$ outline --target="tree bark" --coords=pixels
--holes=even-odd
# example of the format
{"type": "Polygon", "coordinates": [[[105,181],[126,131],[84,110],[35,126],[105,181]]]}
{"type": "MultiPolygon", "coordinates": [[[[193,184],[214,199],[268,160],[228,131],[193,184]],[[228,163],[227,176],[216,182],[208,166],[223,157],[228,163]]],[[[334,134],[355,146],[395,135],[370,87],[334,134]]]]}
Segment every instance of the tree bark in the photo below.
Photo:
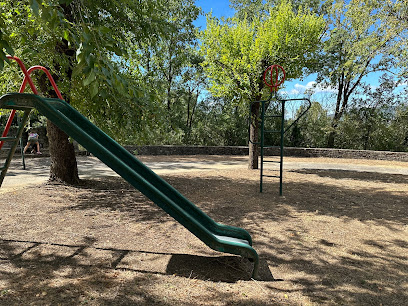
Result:
{"type": "MultiPolygon", "coordinates": [[[[57,181],[73,185],[78,184],[80,181],[78,174],[77,162],[76,159],[74,146],[69,140],[68,135],[61,130],[49,120],[47,120],[47,134],[49,142],[49,149],[51,158],[50,173],[49,181],[57,181]]],[[[53,89],[49,89],[48,84],[48,80],[45,74],[42,74],[39,80],[39,88],[45,95],[53,98],[57,98],[56,94],[53,89]]],[[[58,80],[57,76],[53,75],[53,79],[58,80]]],[[[68,72],[68,77],[72,76],[68,72]]],[[[69,102],[69,98],[65,101],[69,102]]]]}
{"type": "Polygon", "coordinates": [[[74,147],[72,143],[69,140],[68,135],[61,130],[55,125],[51,121],[47,120],[47,129],[49,141],[49,148],[51,157],[50,176],[50,181],[57,181],[73,185],[78,184],[80,180],[79,180],[77,164],[74,147]]]}
{"type": "MultiPolygon", "coordinates": [[[[261,102],[254,102],[251,104],[250,115],[249,141],[249,160],[248,169],[259,169],[259,146],[258,142],[259,138],[259,128],[260,110],[261,102]]],[[[261,92],[264,86],[264,82],[261,76],[258,80],[259,93],[254,96],[254,101],[260,101],[262,97],[262,93],[261,92]]]]}
{"type": "Polygon", "coordinates": [[[334,148],[334,145],[336,133],[335,131],[331,131],[328,136],[328,145],[327,143],[328,148],[334,148]]]}
{"type": "Polygon", "coordinates": [[[258,102],[254,102],[251,106],[250,122],[249,135],[249,161],[248,168],[251,169],[258,169],[259,151],[258,138],[259,130],[258,125],[259,127],[259,117],[260,103],[258,102]]]}

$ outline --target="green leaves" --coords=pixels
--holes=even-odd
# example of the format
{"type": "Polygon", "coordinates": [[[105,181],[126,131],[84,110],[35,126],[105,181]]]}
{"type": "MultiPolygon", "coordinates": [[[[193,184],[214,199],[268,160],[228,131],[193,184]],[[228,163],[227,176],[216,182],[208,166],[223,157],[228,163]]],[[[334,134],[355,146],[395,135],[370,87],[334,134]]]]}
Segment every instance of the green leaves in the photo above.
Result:
{"type": "Polygon", "coordinates": [[[7,39],[3,39],[4,35],[4,34],[0,32],[0,45],[1,49],[3,49],[10,55],[14,55],[14,51],[9,44],[9,43],[7,39]]]}
{"type": "MultiPolygon", "coordinates": [[[[5,60],[7,62],[9,61],[8,60],[5,55],[14,55],[14,51],[12,47],[10,46],[8,36],[6,31],[5,33],[5,26],[4,15],[0,13],[0,71],[3,70],[5,60]]],[[[0,5],[3,6],[3,4],[0,5]]]]}
{"type": "MultiPolygon", "coordinates": [[[[320,62],[321,66],[318,73],[318,81],[338,89],[337,94],[332,125],[335,129],[349,105],[350,98],[358,89],[363,87],[363,81],[366,76],[376,72],[385,71],[403,71],[404,60],[401,61],[402,50],[407,48],[408,25],[397,21],[401,6],[398,6],[405,1],[395,1],[366,0],[362,1],[337,1],[332,5],[328,19],[328,29],[320,62]]],[[[329,146],[334,145],[334,135],[329,142],[329,146]]]]}
{"type": "Polygon", "coordinates": [[[90,92],[91,98],[93,98],[98,94],[99,90],[99,82],[96,80],[94,80],[91,84],[90,88],[90,92]]]}
{"type": "Polygon", "coordinates": [[[281,64],[287,72],[287,79],[300,77],[303,73],[305,67],[311,68],[314,64],[313,55],[318,49],[321,34],[325,26],[324,20],[306,11],[300,10],[295,14],[290,4],[284,2],[278,6],[270,9],[268,15],[253,16],[250,20],[233,18],[224,23],[211,16],[207,16],[207,29],[201,33],[201,51],[205,59],[203,66],[212,83],[210,89],[213,94],[220,97],[227,97],[236,102],[255,100],[260,98],[264,86],[261,79],[264,70],[271,64],[281,64]]]}
{"type": "Polygon", "coordinates": [[[83,83],[84,86],[87,86],[94,81],[95,81],[96,77],[96,74],[94,70],[91,70],[90,72],[84,80],[83,83]]]}
{"type": "Polygon", "coordinates": [[[38,16],[40,12],[40,2],[39,4],[37,0],[29,0],[29,4],[34,13],[34,14],[38,16]]]}
{"type": "MultiPolygon", "coordinates": [[[[162,37],[166,27],[162,15],[164,7],[162,0],[147,0],[135,1],[131,0],[111,1],[100,0],[90,1],[55,0],[31,0],[29,1],[11,1],[1,2],[0,15],[0,66],[2,70],[6,53],[13,54],[13,50],[28,66],[40,64],[50,69],[64,97],[90,117],[106,126],[107,122],[112,125],[112,132],[116,128],[123,131],[127,124],[119,124],[124,120],[132,120],[136,124],[139,120],[141,110],[139,106],[145,98],[144,91],[144,83],[129,74],[129,59],[128,50],[139,48],[142,43],[151,37],[162,37]]],[[[13,73],[5,75],[6,80],[18,80],[17,68],[14,64],[6,67],[7,72],[12,69],[13,73]]]]}

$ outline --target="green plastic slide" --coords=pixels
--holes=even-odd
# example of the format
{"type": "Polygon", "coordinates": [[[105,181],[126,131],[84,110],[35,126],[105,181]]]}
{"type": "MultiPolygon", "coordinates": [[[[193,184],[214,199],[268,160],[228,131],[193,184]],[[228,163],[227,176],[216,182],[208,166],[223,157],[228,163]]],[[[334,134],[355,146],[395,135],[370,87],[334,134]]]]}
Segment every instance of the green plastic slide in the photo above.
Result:
{"type": "Polygon", "coordinates": [[[58,99],[48,99],[31,94],[11,93],[0,97],[0,108],[22,110],[26,111],[35,108],[85,148],[126,180],[201,240],[208,246],[217,251],[239,255],[249,259],[254,262],[252,277],[257,278],[259,264],[259,258],[257,253],[252,247],[252,240],[250,234],[242,228],[228,226],[217,223],[182,195],[178,191],[156,174],[110,137],[94,125],[66,102],[58,99]]]}

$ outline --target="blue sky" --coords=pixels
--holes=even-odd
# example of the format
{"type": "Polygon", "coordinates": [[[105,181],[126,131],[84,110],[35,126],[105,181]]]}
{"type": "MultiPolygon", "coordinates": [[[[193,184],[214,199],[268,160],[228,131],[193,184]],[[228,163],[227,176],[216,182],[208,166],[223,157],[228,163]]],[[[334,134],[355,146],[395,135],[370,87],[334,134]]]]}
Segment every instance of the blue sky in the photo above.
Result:
{"type": "MultiPolygon", "coordinates": [[[[210,12],[211,11],[212,11],[214,16],[219,17],[225,16],[226,17],[230,17],[234,14],[234,10],[229,7],[229,0],[196,0],[196,5],[201,7],[203,10],[205,14],[210,12]]],[[[205,28],[205,22],[206,24],[205,16],[200,16],[200,17],[195,24],[198,26],[202,26],[202,28],[205,28]]]]}

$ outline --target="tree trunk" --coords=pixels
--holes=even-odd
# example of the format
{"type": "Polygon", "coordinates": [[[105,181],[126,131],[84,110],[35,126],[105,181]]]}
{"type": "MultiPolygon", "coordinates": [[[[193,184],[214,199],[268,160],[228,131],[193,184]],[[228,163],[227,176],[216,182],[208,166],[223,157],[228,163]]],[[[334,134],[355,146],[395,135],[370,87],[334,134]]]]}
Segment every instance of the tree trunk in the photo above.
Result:
{"type": "MultiPolygon", "coordinates": [[[[350,96],[353,92],[358,84],[359,84],[360,80],[358,80],[352,87],[350,78],[346,78],[345,74],[343,72],[339,78],[338,85],[336,107],[335,113],[331,124],[332,130],[329,134],[328,138],[328,142],[327,144],[328,148],[334,148],[335,139],[336,135],[336,130],[341,119],[347,107],[350,96]]],[[[360,78],[361,79],[362,75],[360,78]]]]}
{"type": "Polygon", "coordinates": [[[335,131],[331,131],[328,136],[328,142],[327,144],[328,148],[334,148],[335,137],[336,133],[335,131]]]}
{"type": "MultiPolygon", "coordinates": [[[[47,134],[49,142],[49,147],[51,159],[50,174],[49,181],[58,181],[69,184],[78,184],[80,180],[79,181],[78,171],[74,147],[70,141],[68,135],[61,130],[49,120],[47,120],[47,134]]],[[[48,84],[48,79],[44,73],[38,80],[40,90],[47,96],[54,98],[56,98],[55,92],[47,86],[48,84]]],[[[56,81],[57,77],[53,75],[53,77],[56,81]]]]}
{"type": "Polygon", "coordinates": [[[167,101],[167,110],[170,111],[171,109],[171,84],[169,84],[167,89],[167,93],[166,97],[167,101]]]}
{"type": "Polygon", "coordinates": [[[260,103],[258,102],[254,102],[251,106],[250,124],[249,133],[249,161],[248,168],[251,169],[258,169],[259,149],[258,141],[259,127],[258,129],[259,123],[259,117],[260,103]]]}
{"type": "Polygon", "coordinates": [[[371,135],[374,123],[372,121],[372,117],[375,115],[373,110],[371,110],[371,111],[366,109],[363,111],[364,119],[364,124],[366,128],[365,132],[363,136],[363,150],[368,150],[369,148],[370,137],[371,135]]]}
{"type": "Polygon", "coordinates": [[[328,136],[327,147],[330,148],[334,148],[336,133],[337,135],[336,131],[338,123],[337,116],[338,116],[338,112],[336,112],[332,120],[331,125],[331,130],[328,136]]]}
{"type": "Polygon", "coordinates": [[[336,107],[334,116],[332,120],[331,126],[332,130],[329,134],[328,137],[327,147],[330,148],[334,148],[334,145],[336,133],[336,129],[341,115],[340,112],[344,87],[344,80],[345,76],[343,72],[338,80],[338,85],[336,101],[336,107]]]}
{"type": "MultiPolygon", "coordinates": [[[[76,159],[74,145],[70,142],[67,134],[61,130],[54,124],[51,121],[47,120],[47,130],[49,141],[49,148],[51,157],[50,176],[50,181],[60,181],[69,184],[78,184],[80,181],[78,174],[77,162],[76,159]]],[[[73,68],[75,61],[75,50],[69,46],[68,41],[62,38],[62,41],[56,45],[55,51],[63,57],[67,58],[69,64],[65,72],[65,78],[71,83],[73,68]]],[[[63,9],[65,18],[72,22],[74,13],[71,5],[62,4],[61,6],[63,9]]],[[[69,96],[63,96],[66,102],[70,103],[69,96]]],[[[55,66],[59,66],[58,62],[55,66]]]]}
{"type": "Polygon", "coordinates": [[[80,180],[79,179],[78,172],[77,163],[75,155],[74,145],[69,141],[68,135],[61,130],[55,125],[51,121],[47,120],[47,129],[49,141],[49,148],[51,157],[50,176],[50,181],[58,181],[73,185],[78,184],[80,180]]]}

